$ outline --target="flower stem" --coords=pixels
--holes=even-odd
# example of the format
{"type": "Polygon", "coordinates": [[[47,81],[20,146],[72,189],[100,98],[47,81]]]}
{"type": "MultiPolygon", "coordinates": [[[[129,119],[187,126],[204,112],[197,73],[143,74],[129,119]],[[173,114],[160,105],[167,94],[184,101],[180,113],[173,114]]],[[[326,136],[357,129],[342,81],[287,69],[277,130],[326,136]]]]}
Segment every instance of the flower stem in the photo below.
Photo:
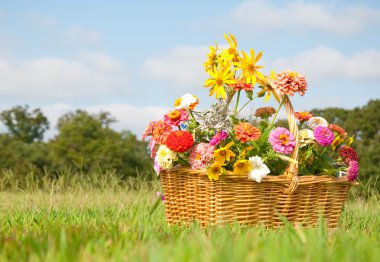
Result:
{"type": "Polygon", "coordinates": [[[269,127],[273,126],[274,123],[281,108],[286,98],[286,96],[284,96],[284,97],[279,105],[279,107],[278,107],[274,116],[272,119],[271,123],[270,123],[269,127]]]}
{"type": "Polygon", "coordinates": [[[187,161],[186,161],[178,154],[177,153],[178,160],[177,160],[179,164],[186,166],[188,166],[189,165],[187,161]]]}
{"type": "Polygon", "coordinates": [[[252,101],[259,96],[256,96],[252,98],[252,100],[247,101],[239,110],[237,113],[238,114],[252,101]]]}
{"type": "Polygon", "coordinates": [[[196,121],[194,116],[190,109],[186,109],[186,110],[194,122],[197,123],[197,121],[196,121]]]}
{"type": "Polygon", "coordinates": [[[234,111],[234,116],[238,115],[237,114],[237,110],[239,102],[241,90],[239,90],[237,96],[237,98],[234,111]]]}

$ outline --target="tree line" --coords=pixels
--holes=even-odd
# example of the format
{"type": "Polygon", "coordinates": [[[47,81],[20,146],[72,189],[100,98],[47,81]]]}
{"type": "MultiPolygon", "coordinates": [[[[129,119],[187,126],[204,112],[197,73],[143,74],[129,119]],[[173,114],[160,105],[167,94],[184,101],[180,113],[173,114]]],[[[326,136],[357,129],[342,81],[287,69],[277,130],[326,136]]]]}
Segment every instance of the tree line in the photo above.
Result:
{"type": "Polygon", "coordinates": [[[8,132],[0,134],[0,145],[1,149],[0,160],[0,169],[9,170],[18,175],[25,175],[31,172],[35,175],[41,175],[58,176],[61,171],[71,169],[75,172],[89,173],[94,172],[116,171],[121,177],[136,176],[144,176],[151,171],[151,164],[147,154],[147,145],[129,131],[115,131],[109,126],[116,121],[109,113],[90,114],[82,110],[68,113],[60,117],[57,124],[58,134],[48,141],[44,141],[44,135],[51,125],[40,109],[31,109],[27,106],[16,106],[0,113],[0,119],[6,128],[8,132]]]}
{"type": "MultiPolygon", "coordinates": [[[[44,141],[44,135],[51,125],[40,109],[31,109],[27,106],[17,106],[0,112],[0,120],[5,126],[8,132],[0,134],[0,146],[2,150],[0,157],[0,169],[8,169],[20,175],[24,175],[32,172],[38,175],[50,174],[57,175],[63,170],[72,169],[86,173],[114,170],[122,177],[151,175],[152,164],[147,151],[147,144],[141,141],[129,131],[115,131],[109,126],[116,121],[109,113],[90,114],[82,110],[68,113],[59,118],[57,126],[58,134],[48,141],[44,141]]],[[[315,109],[311,111],[315,116],[322,116],[330,123],[334,123],[344,128],[350,134],[355,134],[356,140],[353,145],[356,149],[360,158],[359,162],[360,166],[359,178],[364,183],[371,183],[371,187],[380,191],[380,171],[379,167],[380,159],[380,99],[369,101],[365,106],[352,109],[333,108],[315,109]]]]}

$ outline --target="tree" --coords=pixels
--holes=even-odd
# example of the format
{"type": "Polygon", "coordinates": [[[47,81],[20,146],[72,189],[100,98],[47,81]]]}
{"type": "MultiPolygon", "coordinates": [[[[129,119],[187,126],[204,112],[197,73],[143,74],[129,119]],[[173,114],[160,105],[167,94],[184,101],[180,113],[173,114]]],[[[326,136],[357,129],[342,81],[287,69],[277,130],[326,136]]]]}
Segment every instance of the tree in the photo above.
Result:
{"type": "Polygon", "coordinates": [[[49,129],[49,123],[47,118],[43,114],[40,109],[34,109],[29,113],[29,106],[25,105],[26,106],[17,106],[5,111],[1,112],[0,119],[8,130],[10,136],[29,144],[38,141],[42,141],[44,132],[49,129]]]}
{"type": "Polygon", "coordinates": [[[84,111],[78,110],[75,112],[69,113],[61,117],[58,122],[58,126],[59,134],[50,143],[51,152],[50,158],[56,169],[64,168],[71,166],[78,168],[84,172],[111,170],[116,170],[124,176],[136,176],[140,172],[146,171],[150,163],[147,156],[146,148],[146,144],[137,140],[135,136],[129,132],[117,132],[108,126],[115,121],[108,113],[102,113],[95,115],[91,115],[84,111]]]}

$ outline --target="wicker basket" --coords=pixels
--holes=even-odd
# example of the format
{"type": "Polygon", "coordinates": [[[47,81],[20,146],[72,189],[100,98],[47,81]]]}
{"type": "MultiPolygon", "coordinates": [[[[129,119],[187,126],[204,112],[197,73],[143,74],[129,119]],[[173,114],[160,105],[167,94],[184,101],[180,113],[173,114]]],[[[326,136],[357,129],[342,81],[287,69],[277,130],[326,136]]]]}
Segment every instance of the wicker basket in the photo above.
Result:
{"type": "Polygon", "coordinates": [[[287,96],[284,100],[284,105],[288,118],[290,130],[296,139],[296,146],[291,156],[291,160],[283,175],[279,176],[268,176],[263,178],[262,182],[258,183],[247,178],[230,173],[216,181],[210,181],[205,170],[193,170],[188,167],[175,167],[161,173],[161,182],[165,196],[166,219],[169,224],[186,223],[197,221],[203,226],[210,225],[221,225],[235,222],[246,225],[263,224],[269,227],[282,226],[284,218],[294,225],[313,226],[317,224],[319,218],[323,216],[329,228],[337,227],[342,209],[350,187],[356,183],[349,182],[344,178],[335,178],[324,176],[304,176],[298,177],[298,129],[294,115],[294,110],[287,96]]]}

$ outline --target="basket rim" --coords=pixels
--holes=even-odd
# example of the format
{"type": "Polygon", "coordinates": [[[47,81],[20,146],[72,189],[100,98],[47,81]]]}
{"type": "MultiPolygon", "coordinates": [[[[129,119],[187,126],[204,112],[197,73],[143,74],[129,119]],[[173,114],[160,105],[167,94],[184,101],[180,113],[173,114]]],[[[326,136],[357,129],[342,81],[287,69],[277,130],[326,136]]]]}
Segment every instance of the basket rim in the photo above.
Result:
{"type": "MultiPolygon", "coordinates": [[[[298,176],[299,181],[299,185],[303,185],[321,183],[335,183],[351,185],[359,185],[358,181],[351,181],[353,182],[348,181],[345,177],[333,177],[326,175],[321,175],[317,176],[315,175],[304,175],[302,176],[298,176]]],[[[184,173],[197,176],[203,176],[208,177],[206,169],[192,169],[186,166],[176,166],[170,169],[164,170],[159,174],[174,173],[184,173]]],[[[262,178],[261,183],[273,183],[288,184],[292,181],[285,175],[277,175],[279,176],[272,175],[268,175],[262,178]]],[[[211,181],[214,182],[222,181],[228,179],[238,179],[244,181],[249,181],[254,182],[254,180],[251,180],[246,177],[235,175],[230,171],[226,171],[226,175],[220,176],[220,179],[216,181],[211,181]]]]}

